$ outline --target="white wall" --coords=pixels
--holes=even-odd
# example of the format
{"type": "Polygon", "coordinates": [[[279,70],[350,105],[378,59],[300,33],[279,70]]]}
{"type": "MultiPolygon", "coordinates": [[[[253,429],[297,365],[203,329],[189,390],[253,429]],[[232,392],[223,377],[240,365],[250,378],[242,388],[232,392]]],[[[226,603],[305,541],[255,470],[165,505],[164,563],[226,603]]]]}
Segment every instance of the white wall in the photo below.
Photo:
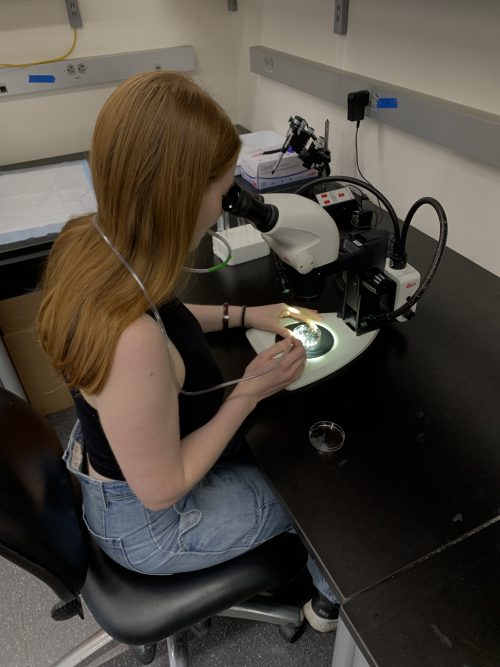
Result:
{"type": "MultiPolygon", "coordinates": [[[[77,46],[71,57],[93,56],[190,44],[195,48],[197,67],[194,77],[222,104],[236,121],[235,69],[233,35],[234,18],[224,0],[79,0],[84,29],[79,30],[77,46]]],[[[0,101],[0,165],[88,150],[97,113],[114,86],[38,95],[32,94],[14,99],[5,99],[0,101]]],[[[0,63],[30,62],[61,55],[70,47],[72,37],[63,0],[0,0],[0,63]]]]}
{"type": "MultiPolygon", "coordinates": [[[[250,73],[248,47],[258,44],[495,113],[500,114],[500,83],[499,79],[500,41],[496,36],[500,22],[500,2],[492,0],[351,0],[347,36],[333,34],[333,0],[239,0],[239,12],[229,12],[225,0],[79,0],[84,26],[79,32],[75,56],[90,56],[187,44],[193,44],[198,62],[195,77],[226,108],[233,120],[253,130],[270,129],[285,132],[289,115],[302,115],[319,131],[328,117],[331,122],[331,146],[333,150],[333,172],[356,176],[354,160],[354,125],[345,119],[346,110],[250,73]]],[[[387,195],[401,217],[418,197],[431,194],[443,203],[450,223],[449,246],[500,276],[500,226],[498,222],[499,170],[368,119],[361,124],[359,140],[361,167],[367,177],[387,195]]],[[[88,149],[96,115],[112,86],[28,97],[0,101],[0,164],[7,164],[88,149]]],[[[0,0],[0,62],[36,60],[64,53],[71,40],[63,0],[0,0]]],[[[415,218],[415,225],[436,237],[437,227],[433,212],[422,209],[415,218]]]]}
{"type": "MultiPolygon", "coordinates": [[[[356,175],[354,156],[354,124],[346,121],[346,110],[248,72],[247,47],[258,44],[494,113],[500,114],[499,41],[500,4],[494,0],[418,0],[350,0],[348,35],[340,36],[333,33],[333,0],[263,0],[253,3],[241,1],[240,20],[254,27],[251,35],[243,34],[238,82],[242,124],[254,130],[269,129],[285,132],[289,115],[301,115],[319,132],[329,117],[334,173],[356,175]]],[[[365,176],[388,196],[399,215],[404,217],[410,206],[419,196],[432,195],[442,202],[450,221],[449,246],[500,276],[500,229],[498,207],[500,196],[500,171],[496,169],[410,135],[367,119],[361,125],[359,134],[360,164],[365,176]]],[[[438,231],[437,222],[431,210],[422,209],[413,220],[416,226],[435,237],[438,231]]]]}

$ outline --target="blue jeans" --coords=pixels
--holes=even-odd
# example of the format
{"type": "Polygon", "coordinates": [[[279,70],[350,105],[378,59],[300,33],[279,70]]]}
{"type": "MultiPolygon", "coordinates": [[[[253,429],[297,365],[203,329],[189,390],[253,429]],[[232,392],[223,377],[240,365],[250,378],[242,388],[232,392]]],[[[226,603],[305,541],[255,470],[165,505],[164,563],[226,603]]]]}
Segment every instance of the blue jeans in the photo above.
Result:
{"type": "MultiPolygon", "coordinates": [[[[230,443],[221,457],[196,486],[170,508],[158,511],[147,510],[125,481],[101,481],[92,478],[82,472],[83,454],[81,427],[77,420],[63,458],[69,470],[78,478],[82,489],[84,522],[95,541],[106,554],[125,568],[145,574],[167,575],[206,568],[233,558],[284,532],[295,532],[287,514],[250,458],[238,455],[237,449],[243,440],[236,438],[230,443]]],[[[309,557],[308,567],[316,589],[333,601],[337,601],[313,560],[309,557]]]]}

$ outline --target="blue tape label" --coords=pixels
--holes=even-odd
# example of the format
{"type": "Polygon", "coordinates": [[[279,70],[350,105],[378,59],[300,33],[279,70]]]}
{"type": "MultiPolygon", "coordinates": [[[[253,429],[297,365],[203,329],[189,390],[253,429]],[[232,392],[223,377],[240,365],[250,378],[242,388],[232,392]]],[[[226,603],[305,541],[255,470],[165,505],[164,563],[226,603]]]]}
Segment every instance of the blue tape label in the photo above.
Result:
{"type": "Polygon", "coordinates": [[[54,83],[55,81],[55,76],[53,75],[47,75],[29,74],[28,77],[28,82],[31,83],[54,83]]]}
{"type": "Polygon", "coordinates": [[[377,101],[377,108],[398,108],[398,99],[396,98],[379,98],[377,101]]]}

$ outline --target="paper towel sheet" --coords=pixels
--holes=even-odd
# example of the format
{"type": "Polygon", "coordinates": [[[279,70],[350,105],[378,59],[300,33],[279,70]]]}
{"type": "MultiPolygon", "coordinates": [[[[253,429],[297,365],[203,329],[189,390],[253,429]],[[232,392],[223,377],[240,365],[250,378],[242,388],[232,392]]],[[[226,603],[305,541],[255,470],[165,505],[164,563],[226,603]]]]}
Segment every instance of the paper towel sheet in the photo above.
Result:
{"type": "Polygon", "coordinates": [[[72,162],[1,173],[0,178],[0,245],[59,232],[66,222],[71,218],[96,211],[96,202],[87,161],[82,160],[72,162]]]}

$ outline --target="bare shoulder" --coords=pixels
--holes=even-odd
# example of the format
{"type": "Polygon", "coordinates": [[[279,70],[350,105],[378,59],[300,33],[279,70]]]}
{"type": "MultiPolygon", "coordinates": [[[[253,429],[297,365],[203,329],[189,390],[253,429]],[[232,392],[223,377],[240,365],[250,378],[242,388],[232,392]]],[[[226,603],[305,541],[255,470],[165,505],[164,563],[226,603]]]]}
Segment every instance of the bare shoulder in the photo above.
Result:
{"type": "Polygon", "coordinates": [[[165,340],[163,334],[155,320],[145,313],[139,317],[127,326],[119,337],[115,351],[115,358],[133,353],[141,355],[150,351],[163,351],[165,344],[165,340]]]}
{"type": "Polygon", "coordinates": [[[86,401],[96,409],[101,408],[104,401],[107,401],[110,395],[116,396],[117,389],[120,393],[128,383],[133,385],[141,381],[147,368],[160,368],[165,365],[165,342],[162,333],[154,320],[147,315],[143,314],[127,326],[119,337],[114,351],[109,374],[103,388],[98,394],[90,395],[82,392],[86,401]]]}
{"type": "Polygon", "coordinates": [[[122,381],[129,373],[138,377],[158,374],[163,369],[168,371],[169,365],[167,343],[163,334],[155,320],[147,314],[143,314],[126,327],[120,336],[115,349],[110,375],[111,381],[117,373],[122,381]]]}
{"type": "Polygon", "coordinates": [[[115,349],[109,373],[104,386],[99,395],[91,397],[90,403],[99,409],[105,404],[114,404],[119,400],[125,404],[128,394],[136,400],[151,400],[151,395],[163,396],[177,394],[177,385],[172,374],[171,356],[177,380],[183,385],[185,370],[182,359],[172,343],[168,345],[163,333],[154,319],[147,314],[143,314],[127,326],[120,336],[115,349]]]}

